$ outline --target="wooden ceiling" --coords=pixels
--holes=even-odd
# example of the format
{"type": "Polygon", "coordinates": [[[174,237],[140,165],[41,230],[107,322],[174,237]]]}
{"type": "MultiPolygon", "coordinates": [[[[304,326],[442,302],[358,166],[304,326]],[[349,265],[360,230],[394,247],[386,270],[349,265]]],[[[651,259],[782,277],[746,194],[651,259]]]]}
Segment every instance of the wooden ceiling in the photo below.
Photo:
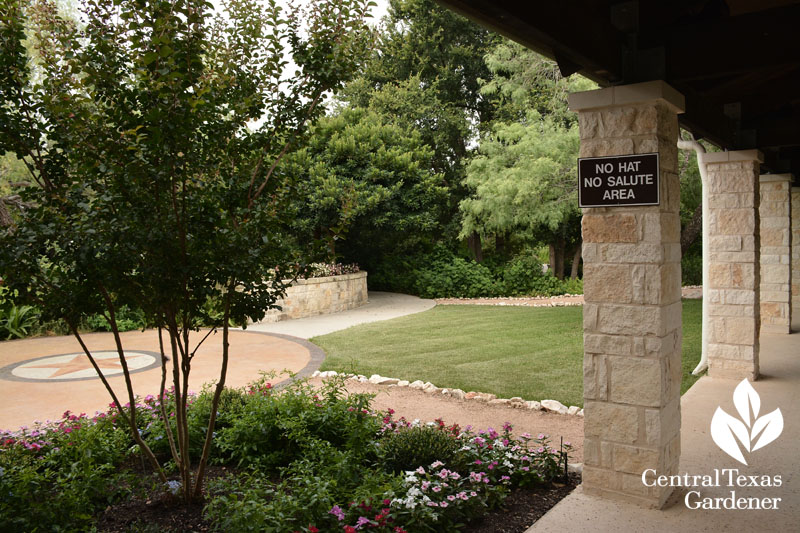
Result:
{"type": "Polygon", "coordinates": [[[663,79],[686,96],[686,113],[680,116],[681,124],[696,135],[729,150],[758,148],[766,154],[762,172],[793,173],[797,185],[800,172],[800,0],[628,0],[622,1],[574,0],[511,1],[507,0],[436,0],[441,4],[557,61],[563,75],[578,72],[605,86],[663,79]]]}

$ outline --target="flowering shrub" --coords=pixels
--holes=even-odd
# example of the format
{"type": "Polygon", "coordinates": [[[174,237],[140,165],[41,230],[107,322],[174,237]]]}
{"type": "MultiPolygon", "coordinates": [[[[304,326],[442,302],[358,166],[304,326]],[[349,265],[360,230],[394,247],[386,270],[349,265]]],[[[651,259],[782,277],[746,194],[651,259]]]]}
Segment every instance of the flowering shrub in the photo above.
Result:
{"type": "Polygon", "coordinates": [[[16,431],[0,430],[0,531],[50,530],[49,525],[58,525],[59,530],[83,530],[90,521],[92,510],[106,507],[110,503],[124,496],[126,492],[121,487],[131,483],[120,483],[121,476],[117,474],[115,466],[123,460],[131,442],[127,432],[116,429],[103,413],[90,418],[84,414],[77,415],[66,411],[60,421],[37,422],[31,427],[23,427],[16,431]]]}
{"type": "Polygon", "coordinates": [[[359,265],[355,264],[327,263],[312,263],[305,266],[300,272],[299,277],[304,279],[334,276],[356,273],[360,271],[359,265]]]}
{"type": "MultiPolygon", "coordinates": [[[[221,531],[330,532],[414,533],[428,531],[452,531],[500,503],[513,487],[548,482],[564,472],[569,445],[559,451],[549,445],[546,435],[515,437],[508,423],[501,430],[462,428],[439,420],[425,424],[394,417],[394,411],[378,412],[371,409],[369,395],[345,395],[342,378],[331,379],[319,391],[300,381],[278,392],[265,377],[245,389],[224,391],[212,458],[217,463],[235,466],[230,476],[208,481],[205,515],[221,531]]],[[[122,465],[139,453],[114,408],[91,417],[66,413],[62,419],[11,432],[0,431],[0,531],[40,529],[90,529],[92,513],[146,486],[163,491],[166,485],[141,474],[135,476],[122,465]]],[[[170,393],[163,400],[150,396],[136,400],[141,435],[154,450],[166,449],[168,436],[160,414],[163,408],[172,421],[174,401],[170,393]]],[[[211,389],[190,397],[188,417],[202,421],[209,414],[211,389]]],[[[199,443],[204,439],[203,423],[190,423],[190,441],[199,443]]],[[[183,488],[178,480],[169,480],[165,488],[175,501],[183,488]]]]}

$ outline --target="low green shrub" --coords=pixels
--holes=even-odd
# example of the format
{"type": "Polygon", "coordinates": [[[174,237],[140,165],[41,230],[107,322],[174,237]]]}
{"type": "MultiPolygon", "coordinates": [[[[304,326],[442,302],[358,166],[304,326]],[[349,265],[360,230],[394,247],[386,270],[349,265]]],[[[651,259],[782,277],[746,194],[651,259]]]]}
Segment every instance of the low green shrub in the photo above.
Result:
{"type": "MultiPolygon", "coordinates": [[[[118,328],[120,332],[139,330],[144,329],[147,325],[144,312],[139,309],[131,309],[128,305],[123,305],[116,310],[115,316],[118,328]]],[[[99,314],[95,314],[86,317],[86,324],[91,331],[111,331],[111,328],[104,316],[99,314]]]]}
{"type": "Polygon", "coordinates": [[[463,297],[468,298],[498,296],[502,291],[502,287],[498,283],[488,268],[476,262],[458,257],[441,257],[415,271],[415,283],[416,293],[423,298],[463,297]]]}
{"type": "Polygon", "coordinates": [[[31,330],[36,327],[39,319],[39,313],[34,307],[25,305],[19,306],[14,303],[13,297],[8,288],[0,285],[0,340],[7,340],[15,338],[22,338],[28,336],[31,330]]]}
{"type": "Polygon", "coordinates": [[[681,262],[681,271],[682,285],[702,285],[702,251],[699,253],[692,251],[683,255],[681,262]]]}
{"type": "Polygon", "coordinates": [[[458,440],[454,439],[452,434],[442,430],[437,426],[420,426],[400,429],[390,433],[380,441],[378,452],[379,462],[390,472],[398,473],[408,470],[413,470],[421,466],[430,464],[438,460],[450,465],[461,462],[457,458],[459,449],[461,446],[458,440]]]}
{"type": "Polygon", "coordinates": [[[339,448],[351,450],[367,450],[369,443],[380,426],[380,422],[369,410],[370,395],[344,395],[343,379],[333,379],[327,381],[320,391],[315,391],[303,383],[294,383],[283,394],[276,394],[262,383],[250,388],[246,404],[239,415],[232,420],[229,427],[221,427],[218,431],[218,445],[222,460],[231,462],[241,467],[257,467],[265,471],[272,471],[286,466],[305,452],[311,442],[327,442],[339,448]]]}

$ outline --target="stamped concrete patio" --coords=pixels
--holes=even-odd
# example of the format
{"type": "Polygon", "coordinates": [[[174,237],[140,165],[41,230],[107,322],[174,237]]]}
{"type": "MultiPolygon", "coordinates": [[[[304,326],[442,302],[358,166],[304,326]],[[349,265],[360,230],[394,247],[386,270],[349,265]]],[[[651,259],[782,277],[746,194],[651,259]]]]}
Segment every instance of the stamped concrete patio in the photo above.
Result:
{"type": "MultiPolygon", "coordinates": [[[[73,336],[56,337],[42,337],[0,342],[0,429],[14,429],[38,420],[59,419],[65,410],[92,415],[96,410],[106,410],[111,398],[73,336]]],[[[405,295],[378,292],[369,294],[369,302],[361,307],[340,313],[250,326],[247,330],[230,331],[231,356],[226,381],[229,387],[241,387],[257,379],[264,372],[276,372],[276,382],[288,379],[287,371],[302,376],[308,376],[319,367],[325,355],[322,350],[305,339],[358,324],[389,319],[430,309],[436,302],[405,295]]],[[[161,378],[159,339],[156,330],[124,332],[122,338],[135,392],[139,395],[157,394],[161,378]]],[[[127,395],[113,337],[111,333],[89,333],[82,338],[98,360],[98,364],[119,397],[126,403],[127,395]]],[[[221,333],[217,333],[204,342],[193,361],[189,389],[199,392],[203,385],[218,380],[220,368],[221,333]]],[[[202,332],[193,336],[194,344],[202,338],[202,332]]]]}

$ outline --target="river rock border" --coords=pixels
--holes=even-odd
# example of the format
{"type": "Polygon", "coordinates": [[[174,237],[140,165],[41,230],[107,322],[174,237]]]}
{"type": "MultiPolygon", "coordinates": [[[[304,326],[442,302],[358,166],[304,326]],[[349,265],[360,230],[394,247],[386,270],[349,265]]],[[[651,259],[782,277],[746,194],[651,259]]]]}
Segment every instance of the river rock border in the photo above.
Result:
{"type": "Polygon", "coordinates": [[[438,394],[460,400],[469,400],[481,402],[491,405],[557,413],[558,414],[584,417],[584,410],[577,406],[566,406],[556,400],[548,399],[539,401],[525,400],[521,397],[499,398],[494,394],[471,391],[467,392],[457,389],[440,388],[429,382],[424,382],[420,380],[411,381],[381,376],[375,373],[368,378],[363,375],[340,373],[336,371],[316,371],[311,374],[311,378],[327,378],[339,376],[343,376],[346,380],[390,387],[405,387],[415,390],[419,390],[428,394],[438,394]]]}

